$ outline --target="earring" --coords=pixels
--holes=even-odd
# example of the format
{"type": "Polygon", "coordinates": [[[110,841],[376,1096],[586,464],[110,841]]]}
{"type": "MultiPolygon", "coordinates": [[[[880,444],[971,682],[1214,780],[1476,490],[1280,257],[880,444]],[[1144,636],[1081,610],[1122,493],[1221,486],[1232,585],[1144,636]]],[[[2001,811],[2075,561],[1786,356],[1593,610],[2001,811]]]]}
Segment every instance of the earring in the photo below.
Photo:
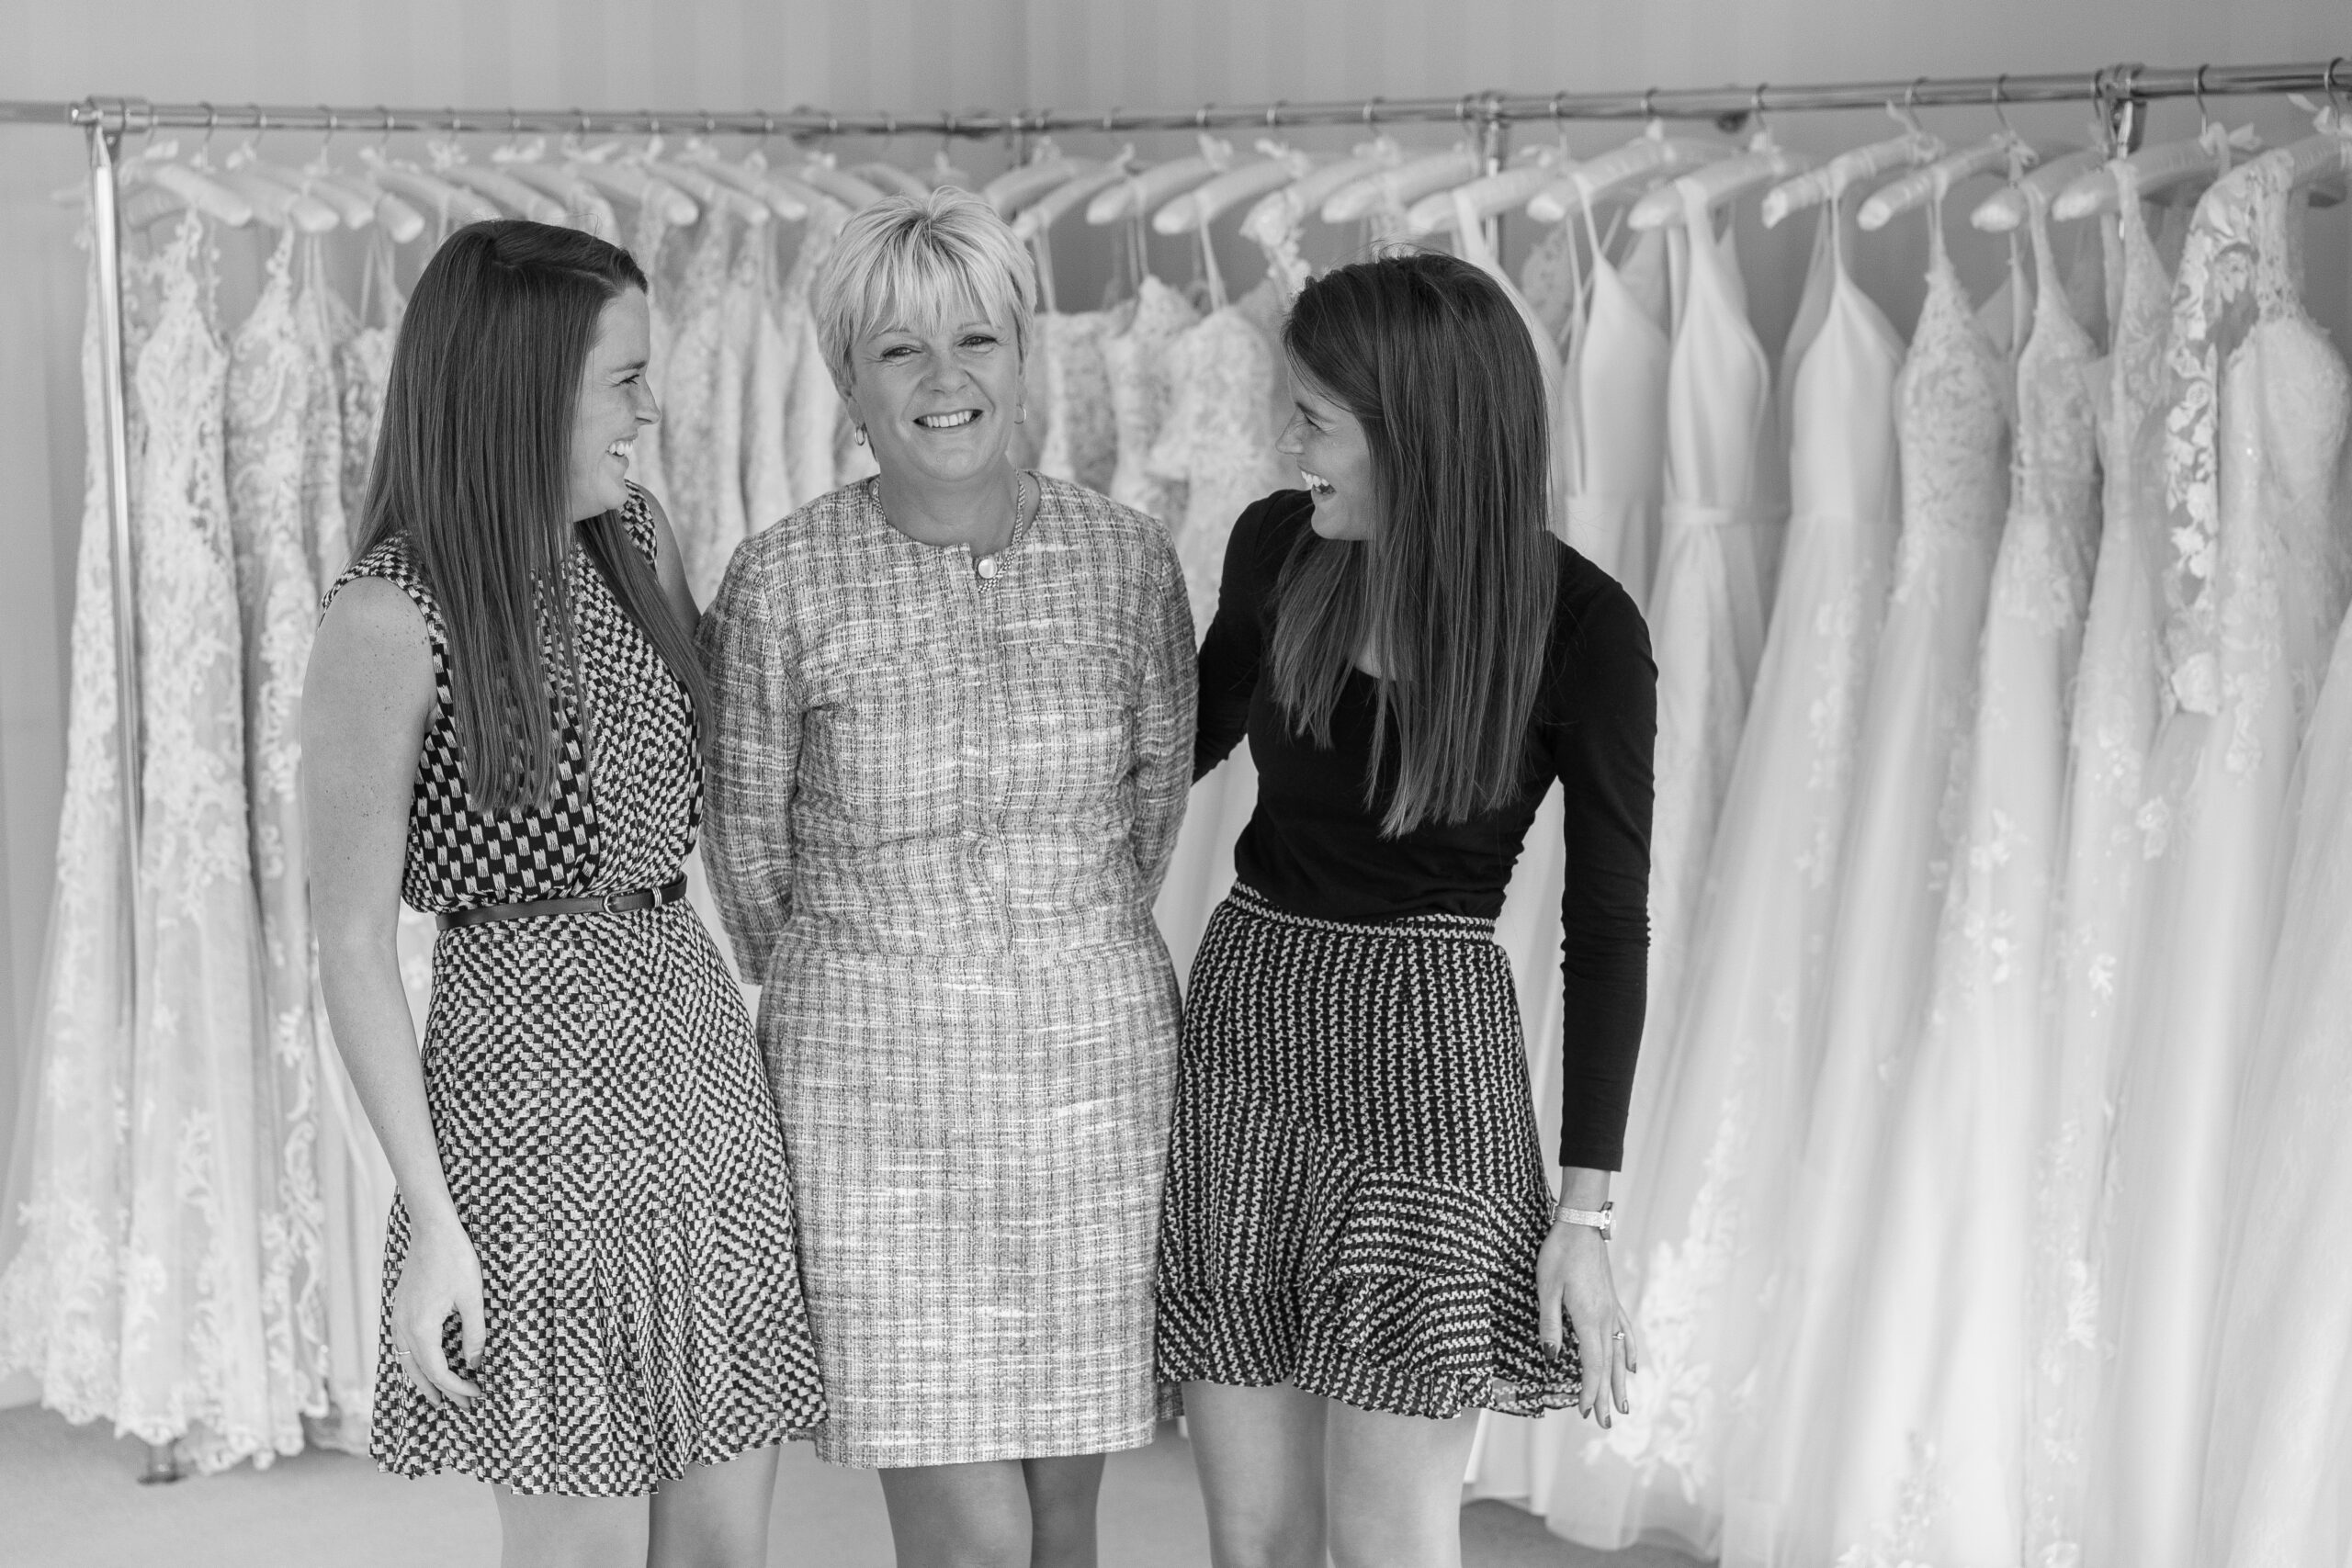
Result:
{"type": "Polygon", "coordinates": [[[862,447],[867,445],[867,434],[865,426],[862,423],[854,428],[854,440],[855,445],[862,447]]]}
{"type": "Polygon", "coordinates": [[[1018,404],[1016,409],[1015,424],[1025,423],[1025,400],[1018,404]]]}

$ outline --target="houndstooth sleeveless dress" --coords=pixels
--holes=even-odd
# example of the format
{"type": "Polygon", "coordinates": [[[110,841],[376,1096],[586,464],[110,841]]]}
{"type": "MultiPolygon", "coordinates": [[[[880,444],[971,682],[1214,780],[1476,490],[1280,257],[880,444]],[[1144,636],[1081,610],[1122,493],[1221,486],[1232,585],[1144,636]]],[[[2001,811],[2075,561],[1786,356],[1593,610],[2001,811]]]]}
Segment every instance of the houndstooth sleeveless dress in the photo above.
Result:
{"type": "MultiPolygon", "coordinates": [[[[427,1099],[443,1169],[484,1276],[487,1337],[472,1408],[426,1402],[384,1355],[378,1374],[372,1450],[385,1470],[413,1476],[452,1468],[524,1494],[644,1495],[695,1464],[717,1463],[814,1428],[826,1412],[799,1284],[795,1219],[782,1135],[738,989],[692,908],[680,902],[653,910],[526,918],[456,929],[438,937],[423,1056],[427,1099]]],[[[372,548],[335,583],[379,576],[405,591],[430,628],[436,694],[412,801],[402,898],[425,912],[647,889],[674,879],[701,824],[701,766],[689,699],[581,549],[567,563],[582,683],[594,693],[595,755],[587,755],[576,711],[563,712],[555,798],[546,808],[487,815],[467,803],[444,622],[405,537],[372,548]]],[[[383,1334],[406,1249],[409,1217],[396,1201],[386,1245],[383,1334]]],[[[655,532],[640,491],[624,514],[632,538],[650,556],[655,532]]],[[[445,1350],[458,1362],[456,1318],[445,1327],[445,1350]]]]}

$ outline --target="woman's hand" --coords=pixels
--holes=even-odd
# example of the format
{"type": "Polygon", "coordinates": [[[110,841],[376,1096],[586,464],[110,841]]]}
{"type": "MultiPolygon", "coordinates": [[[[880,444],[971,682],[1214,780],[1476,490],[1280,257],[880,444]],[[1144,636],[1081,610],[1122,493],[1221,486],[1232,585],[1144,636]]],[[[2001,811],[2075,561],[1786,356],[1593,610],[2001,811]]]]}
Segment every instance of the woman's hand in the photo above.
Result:
{"type": "Polygon", "coordinates": [[[1577,1408],[1605,1429],[1611,1425],[1611,1413],[1630,1414],[1626,1380],[1638,1365],[1632,1324],[1617,1295],[1609,1261],[1607,1245],[1597,1229],[1556,1220],[1538,1254],[1538,1280],[1541,1338],[1548,1350],[1561,1350],[1563,1314],[1573,1329],[1582,1359],[1582,1382],[1577,1408]]]}
{"type": "Polygon", "coordinates": [[[391,1349],[403,1377],[434,1404],[452,1398],[464,1406],[481,1394],[480,1387],[447,1365],[443,1348],[443,1326],[453,1311],[461,1324],[461,1365],[478,1372],[485,1337],[483,1292],[478,1257],[460,1223],[451,1215],[413,1223],[391,1311],[391,1349]]]}

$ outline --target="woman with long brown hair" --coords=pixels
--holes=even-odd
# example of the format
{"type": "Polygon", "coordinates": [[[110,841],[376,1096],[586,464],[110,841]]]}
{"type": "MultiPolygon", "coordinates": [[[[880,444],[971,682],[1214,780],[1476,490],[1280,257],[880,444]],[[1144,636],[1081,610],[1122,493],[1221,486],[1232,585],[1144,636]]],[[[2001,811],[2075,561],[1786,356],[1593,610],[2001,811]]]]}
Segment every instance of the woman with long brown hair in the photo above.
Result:
{"type": "Polygon", "coordinates": [[[700,825],[700,721],[710,708],[677,546],[658,502],[627,480],[632,439],[659,415],[649,388],[646,278],[624,251],[571,230],[503,220],[461,228],[424,269],[400,331],[357,557],[330,595],[305,687],[303,785],[323,988],[336,1040],[396,1176],[372,1450],[386,1469],[413,1476],[451,1467],[494,1484],[508,1564],[763,1564],[778,1442],[821,1421],[824,1409],[798,1284],[792,1203],[781,1133],[737,987],[684,895],[680,867],[700,825]],[[439,916],[431,1015],[419,1050],[396,964],[394,922],[400,900],[439,916]]]}
{"type": "Polygon", "coordinates": [[[1233,530],[1217,615],[1200,653],[1198,777],[1247,736],[1259,773],[1259,806],[1235,848],[1238,886],[1212,919],[1191,975],[1163,1224],[1158,1325],[1160,1375],[1183,1385],[1219,1568],[1456,1564],[1460,1486],[1479,1407],[1528,1415],[1573,1404],[1606,1427],[1635,1356],[1605,1254],[1610,1173],[1619,1161],[1644,1000],[1656,672],[1640,614],[1619,585],[1546,531],[1546,399],[1532,341],[1504,290],[1469,265],[1441,254],[1406,254],[1340,267],[1305,288],[1283,331],[1298,409],[1283,441],[1309,484],[1255,503],[1233,530]],[[1553,781],[1565,789],[1566,1064],[1557,1204],[1543,1171],[1512,977],[1492,928],[1528,828],[1553,781]]]}

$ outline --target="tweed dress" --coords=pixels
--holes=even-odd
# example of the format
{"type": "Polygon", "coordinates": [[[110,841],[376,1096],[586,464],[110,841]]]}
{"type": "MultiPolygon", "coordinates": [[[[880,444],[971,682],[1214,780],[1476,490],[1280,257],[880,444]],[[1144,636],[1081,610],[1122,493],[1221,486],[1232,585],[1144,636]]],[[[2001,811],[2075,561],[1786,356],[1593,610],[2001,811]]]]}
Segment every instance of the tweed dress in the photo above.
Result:
{"type": "Polygon", "coordinates": [[[717,699],[707,865],[745,976],[763,982],[759,1030],[792,1149],[806,1289],[831,1412],[818,1451],[838,1463],[886,1467],[1101,1452],[1148,1443],[1161,1404],[1153,1369],[1154,1253],[1178,1036],[1177,985],[1150,912],[1188,795],[1194,711],[1193,641],[1182,570],[1159,523],[1080,487],[1042,479],[1040,509],[980,575],[967,551],[923,547],[890,526],[869,481],[815,501],[740,548],[702,630],[717,699]]]}
{"type": "MultiPolygon", "coordinates": [[[[428,1108],[448,1190],[482,1268],[487,1336],[473,1407],[431,1403],[409,1384],[389,1352],[379,1362],[371,1449],[384,1469],[413,1476],[452,1468],[525,1494],[643,1495],[693,1465],[719,1462],[807,1431],[825,1408],[796,1269],[796,1235],[785,1149],[739,991],[697,916],[683,902],[650,910],[524,918],[446,931],[435,945],[433,1001],[422,1052],[428,1108]]],[[[437,699],[415,778],[401,896],[425,912],[647,889],[677,877],[700,820],[700,763],[686,695],[579,549],[567,566],[582,683],[593,695],[594,760],[587,761],[576,708],[565,703],[556,793],[549,807],[491,816],[467,803],[444,623],[404,537],[374,548],[334,584],[380,576],[407,592],[430,629],[437,699]]],[[[384,1270],[384,1336],[410,1234],[405,1206],[394,1202],[384,1270]]],[[[650,557],[656,536],[640,494],[625,513],[631,536],[650,557]]],[[[460,1342],[454,1316],[445,1329],[444,1351],[457,1366],[460,1342]]]]}

